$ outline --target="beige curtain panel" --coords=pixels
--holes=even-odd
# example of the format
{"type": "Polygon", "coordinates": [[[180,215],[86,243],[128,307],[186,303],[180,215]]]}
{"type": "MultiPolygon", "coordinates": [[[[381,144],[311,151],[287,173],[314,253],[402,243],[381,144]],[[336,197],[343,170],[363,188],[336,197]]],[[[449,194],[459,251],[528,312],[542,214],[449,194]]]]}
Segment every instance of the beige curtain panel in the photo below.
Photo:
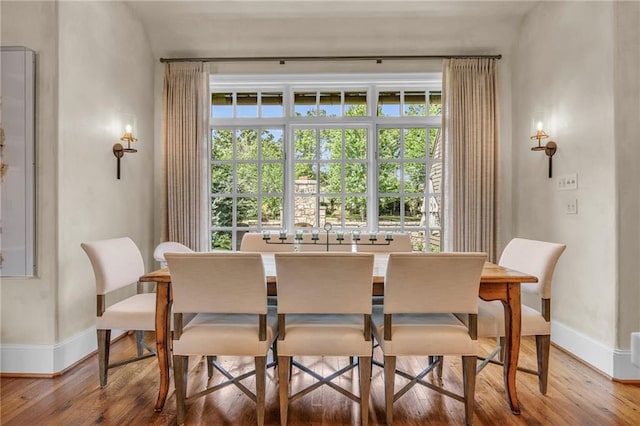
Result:
{"type": "Polygon", "coordinates": [[[163,98],[162,130],[163,134],[162,153],[163,176],[162,193],[162,241],[177,241],[197,251],[209,251],[207,194],[206,163],[209,108],[208,73],[203,63],[167,63],[165,67],[163,98]]]}
{"type": "Polygon", "coordinates": [[[443,62],[443,132],[445,140],[445,177],[449,190],[445,202],[445,220],[447,224],[448,234],[445,238],[445,249],[453,251],[486,252],[490,261],[496,261],[498,237],[497,233],[498,213],[497,205],[498,147],[497,66],[496,59],[448,59],[443,62]]]}

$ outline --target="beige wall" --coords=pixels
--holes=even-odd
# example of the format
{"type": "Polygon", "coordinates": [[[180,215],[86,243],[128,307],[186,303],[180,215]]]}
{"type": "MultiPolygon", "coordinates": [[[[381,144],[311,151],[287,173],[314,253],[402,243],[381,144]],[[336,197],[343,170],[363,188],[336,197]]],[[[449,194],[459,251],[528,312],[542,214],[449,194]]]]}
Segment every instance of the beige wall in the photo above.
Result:
{"type": "Polygon", "coordinates": [[[153,82],[154,62],[146,35],[126,5],[118,2],[2,2],[2,45],[25,45],[37,52],[37,211],[38,277],[31,279],[4,279],[0,288],[2,300],[1,341],[5,349],[12,345],[32,345],[28,349],[38,352],[38,347],[48,347],[35,355],[39,363],[65,366],[83,356],[91,348],[83,347],[70,354],[76,359],[49,362],[40,356],[56,356],[51,348],[85,333],[95,325],[95,287],[92,269],[80,245],[82,241],[123,236],[130,236],[142,250],[147,266],[151,267],[154,225],[152,204],[154,167],[153,102],[153,82]],[[111,148],[121,135],[114,126],[128,115],[136,115],[139,141],[137,154],[127,154],[122,163],[122,180],[116,180],[116,161],[111,148]]]}
{"type": "Polygon", "coordinates": [[[153,266],[150,261],[153,245],[154,224],[152,207],[154,138],[153,131],[153,60],[146,35],[125,4],[115,2],[62,2],[59,7],[60,43],[59,102],[59,244],[60,250],[57,324],[61,340],[81,332],[95,324],[95,291],[93,273],[85,254],[79,246],[82,241],[125,236],[131,237],[142,250],[148,268],[153,266]],[[127,114],[137,117],[137,153],[125,155],[122,160],[121,180],[116,180],[116,160],[111,149],[121,136],[118,124],[125,121],[127,114]]]}
{"type": "Polygon", "coordinates": [[[542,2],[529,14],[522,27],[518,43],[514,50],[514,75],[512,88],[514,103],[513,128],[514,210],[515,232],[518,236],[566,243],[567,247],[557,266],[552,295],[552,319],[609,347],[615,347],[617,324],[617,234],[615,154],[614,145],[614,28],[613,3],[605,2],[542,2]],[[558,151],[553,160],[554,177],[568,173],[578,173],[578,189],[574,191],[557,191],[555,179],[547,179],[547,157],[541,152],[530,152],[531,119],[537,111],[545,112],[551,123],[545,130],[558,145],[558,151]],[[578,215],[566,215],[566,204],[572,199],[578,199],[578,215]]]}
{"type": "Polygon", "coordinates": [[[0,4],[1,22],[0,42],[5,46],[24,46],[36,51],[36,121],[37,193],[36,197],[37,219],[36,233],[37,245],[36,261],[37,272],[34,278],[3,278],[0,287],[1,312],[0,339],[1,343],[51,344],[57,341],[55,316],[57,308],[55,301],[57,290],[57,184],[57,164],[56,160],[58,148],[57,127],[57,106],[58,46],[57,5],[53,2],[10,2],[4,1],[0,4]]]}
{"type": "Polygon", "coordinates": [[[614,68],[615,84],[615,137],[618,222],[618,233],[619,301],[617,347],[629,348],[631,332],[640,331],[640,168],[638,164],[640,155],[640,2],[620,2],[615,4],[615,37],[616,43],[614,68]]]}

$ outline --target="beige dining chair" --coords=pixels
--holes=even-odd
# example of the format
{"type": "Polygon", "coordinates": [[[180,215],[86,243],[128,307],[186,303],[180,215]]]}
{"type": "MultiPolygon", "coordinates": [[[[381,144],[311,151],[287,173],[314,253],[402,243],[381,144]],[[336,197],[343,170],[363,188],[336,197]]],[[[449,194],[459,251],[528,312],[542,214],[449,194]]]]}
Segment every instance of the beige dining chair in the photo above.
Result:
{"type": "Polygon", "coordinates": [[[368,425],[372,345],[370,320],[372,307],[371,301],[374,258],[373,254],[353,253],[319,253],[275,253],[275,259],[278,293],[278,323],[279,335],[277,343],[278,357],[280,413],[281,426],[287,425],[288,404],[325,384],[361,405],[361,425],[368,425]],[[297,361],[302,356],[359,356],[359,364],[352,362],[327,377],[321,375],[297,361]],[[289,396],[290,364],[319,380],[312,385],[289,396]],[[360,397],[331,381],[359,365],[360,397]]]}
{"type": "Polygon", "coordinates": [[[81,246],[89,258],[94,272],[97,300],[97,314],[96,321],[100,387],[106,387],[108,377],[108,369],[150,357],[156,353],[143,342],[143,331],[155,330],[155,312],[156,298],[154,293],[141,293],[142,289],[138,282],[139,277],[144,275],[144,264],[140,251],[134,242],[129,237],[83,242],[81,246]],[[138,356],[109,364],[109,354],[112,329],[127,330],[135,330],[138,356]],[[107,294],[132,284],[138,283],[137,294],[129,297],[107,306],[106,301],[107,294]],[[148,353],[143,353],[146,348],[148,353]]]}
{"type": "Polygon", "coordinates": [[[268,351],[277,334],[277,318],[274,309],[267,308],[267,293],[265,273],[260,253],[223,252],[204,253],[166,253],[166,259],[171,273],[173,296],[174,328],[173,353],[177,411],[177,424],[184,424],[186,411],[185,404],[231,384],[236,386],[256,403],[256,418],[259,426],[264,424],[266,375],[266,359],[268,351]],[[195,355],[202,356],[249,356],[254,358],[255,370],[234,377],[215,359],[210,358],[214,367],[229,380],[187,396],[188,358],[195,355]],[[255,394],[239,381],[255,374],[255,394]],[[185,326],[183,316],[188,313],[198,314],[185,326]]]}
{"type": "Polygon", "coordinates": [[[270,241],[268,244],[263,238],[263,234],[261,233],[249,232],[244,234],[242,240],[241,239],[240,251],[245,252],[259,252],[264,253],[287,252],[293,252],[294,237],[291,233],[286,235],[285,244],[281,244],[279,238],[279,233],[276,232],[270,233],[270,241]]]}
{"type": "MultiPolygon", "coordinates": [[[[567,245],[520,238],[513,238],[505,248],[499,261],[499,265],[538,277],[538,283],[521,283],[521,292],[537,295],[541,300],[541,310],[521,304],[521,336],[535,336],[536,340],[537,360],[537,370],[518,367],[521,371],[536,375],[539,379],[539,389],[542,394],[546,394],[548,378],[551,323],[551,288],[555,267],[567,245]]],[[[489,362],[502,364],[503,358],[503,342],[505,326],[504,309],[500,301],[493,301],[489,302],[481,300],[479,305],[478,326],[480,337],[496,337],[498,344],[495,350],[479,365],[478,370],[484,368],[489,362]],[[493,359],[499,355],[498,362],[493,359]]]]}
{"type": "Polygon", "coordinates": [[[393,418],[393,403],[415,385],[419,384],[465,403],[465,422],[472,425],[477,355],[476,317],[478,310],[478,294],[482,269],[487,257],[485,253],[390,253],[384,285],[384,305],[375,307],[373,318],[373,333],[381,348],[384,356],[385,400],[386,422],[391,426],[393,418]],[[462,356],[463,370],[463,395],[459,395],[421,379],[442,362],[441,356],[462,356]],[[417,374],[411,374],[395,368],[397,356],[428,356],[431,363],[422,371],[417,374]],[[396,393],[394,387],[396,374],[410,381],[396,393]],[[453,313],[467,313],[471,319],[469,328],[456,318],[453,313]]]}
{"type": "Polygon", "coordinates": [[[410,234],[404,233],[392,233],[393,239],[386,244],[386,232],[378,232],[376,236],[375,244],[371,244],[371,241],[369,240],[370,234],[366,233],[361,234],[359,243],[357,247],[358,252],[382,253],[401,252],[412,252],[412,246],[410,234]]]}
{"type": "Polygon", "coordinates": [[[160,263],[160,267],[163,268],[167,266],[165,258],[165,253],[170,252],[193,252],[192,249],[180,243],[172,241],[166,241],[168,242],[163,242],[157,245],[154,251],[153,255],[155,260],[160,263]]]}

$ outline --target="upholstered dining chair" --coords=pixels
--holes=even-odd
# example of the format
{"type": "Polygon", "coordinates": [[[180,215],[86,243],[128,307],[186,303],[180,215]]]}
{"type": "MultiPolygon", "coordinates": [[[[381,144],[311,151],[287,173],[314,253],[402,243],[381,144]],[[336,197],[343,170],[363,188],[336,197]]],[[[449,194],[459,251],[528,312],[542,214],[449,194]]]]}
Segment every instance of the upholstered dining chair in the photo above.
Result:
{"type": "Polygon", "coordinates": [[[192,249],[180,243],[172,241],[166,241],[168,242],[163,242],[157,245],[154,251],[153,255],[155,260],[161,264],[159,265],[163,268],[167,266],[165,258],[165,253],[170,252],[193,252],[192,249]]]}
{"type": "Polygon", "coordinates": [[[141,285],[137,287],[138,294],[131,296],[109,306],[106,303],[106,294],[138,282],[139,277],[144,275],[144,264],[140,251],[134,242],[129,237],[83,242],[81,246],[88,256],[94,271],[97,299],[97,315],[96,320],[100,387],[107,386],[108,369],[150,357],[155,356],[155,352],[143,343],[143,331],[155,330],[155,312],[156,298],[154,293],[141,293],[141,285]],[[137,343],[137,357],[109,364],[109,354],[112,329],[129,330],[135,330],[137,343]],[[145,354],[145,348],[150,352],[145,354]]]}
{"type": "Polygon", "coordinates": [[[266,278],[260,253],[222,252],[204,253],[167,253],[166,257],[172,278],[174,325],[173,353],[178,425],[184,424],[186,403],[232,384],[236,386],[256,403],[257,422],[259,426],[264,424],[266,373],[266,359],[268,351],[277,334],[277,320],[274,309],[270,314],[267,304],[266,278]],[[187,397],[188,357],[193,355],[220,356],[250,356],[254,358],[255,370],[234,377],[214,359],[213,364],[228,380],[187,397]],[[255,394],[239,381],[255,374],[255,394]],[[186,313],[197,313],[195,317],[185,326],[183,320],[186,313]]]}
{"type": "Polygon", "coordinates": [[[375,244],[371,244],[369,238],[370,234],[366,233],[361,235],[361,239],[357,247],[358,252],[380,253],[403,252],[412,252],[412,244],[410,234],[404,233],[392,233],[393,240],[389,241],[389,245],[385,244],[386,233],[382,232],[376,233],[376,239],[375,244]]]}
{"type": "Polygon", "coordinates": [[[362,425],[368,425],[369,396],[370,392],[372,344],[370,322],[372,306],[371,302],[374,255],[359,253],[275,253],[275,259],[278,293],[278,309],[279,335],[277,343],[278,357],[280,417],[282,426],[287,424],[288,404],[325,384],[360,404],[362,425]],[[360,356],[359,363],[350,363],[327,377],[324,377],[291,358],[302,356],[360,356]],[[312,385],[289,396],[290,363],[302,371],[319,380],[312,385]],[[359,365],[360,397],[331,381],[359,365]]]}
{"type": "MultiPolygon", "coordinates": [[[[521,283],[521,292],[537,295],[541,300],[541,309],[537,310],[524,304],[521,305],[521,336],[535,336],[536,340],[537,360],[537,370],[518,367],[521,371],[536,375],[539,379],[539,389],[542,394],[546,394],[549,368],[551,296],[551,286],[555,267],[567,245],[520,238],[515,238],[506,245],[499,261],[499,265],[538,277],[538,283],[521,283]]],[[[489,302],[481,300],[479,304],[478,321],[479,337],[496,337],[499,345],[479,366],[479,371],[489,362],[501,364],[503,359],[502,354],[505,318],[503,306],[500,301],[493,301],[489,302]],[[498,354],[499,361],[492,360],[498,354]]]]}
{"type": "Polygon", "coordinates": [[[294,235],[287,233],[286,244],[279,244],[280,240],[278,239],[279,233],[271,233],[270,243],[267,243],[263,238],[263,233],[249,232],[244,234],[242,240],[241,239],[240,251],[245,252],[293,252],[294,235]]]}
{"type": "Polygon", "coordinates": [[[373,332],[384,354],[385,406],[387,424],[391,426],[393,418],[393,403],[415,384],[419,384],[465,403],[465,424],[472,424],[477,356],[476,316],[478,311],[478,294],[482,269],[487,257],[485,253],[390,253],[384,285],[385,298],[383,307],[375,306],[373,318],[373,332]],[[440,357],[450,355],[462,356],[464,392],[460,396],[421,379],[442,362],[440,357]],[[415,375],[396,369],[397,356],[428,356],[430,361],[437,360],[415,375]],[[396,393],[394,387],[396,373],[411,381],[396,393]],[[472,319],[467,328],[453,313],[467,313],[472,319]]]}

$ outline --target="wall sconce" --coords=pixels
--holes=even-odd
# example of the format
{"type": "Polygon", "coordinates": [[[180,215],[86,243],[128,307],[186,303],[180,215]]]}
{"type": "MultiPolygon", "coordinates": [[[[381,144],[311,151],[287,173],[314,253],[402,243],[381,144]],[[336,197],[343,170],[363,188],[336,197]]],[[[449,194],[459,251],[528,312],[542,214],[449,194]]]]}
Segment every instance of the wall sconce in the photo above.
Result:
{"type": "Polygon", "coordinates": [[[113,153],[117,160],[117,179],[120,179],[120,173],[121,167],[120,163],[125,153],[136,153],[138,149],[131,148],[131,142],[136,142],[138,139],[133,136],[133,129],[131,124],[126,124],[124,135],[119,139],[127,143],[127,147],[125,149],[121,143],[117,143],[113,145],[113,153]]]}
{"type": "Polygon", "coordinates": [[[544,132],[543,127],[543,123],[540,121],[538,121],[536,127],[536,134],[530,137],[531,140],[537,140],[538,144],[530,149],[533,151],[544,151],[549,158],[548,169],[548,177],[551,178],[552,176],[552,156],[556,153],[557,149],[557,144],[553,141],[548,141],[545,145],[541,145],[541,140],[549,138],[549,136],[544,132]]]}

